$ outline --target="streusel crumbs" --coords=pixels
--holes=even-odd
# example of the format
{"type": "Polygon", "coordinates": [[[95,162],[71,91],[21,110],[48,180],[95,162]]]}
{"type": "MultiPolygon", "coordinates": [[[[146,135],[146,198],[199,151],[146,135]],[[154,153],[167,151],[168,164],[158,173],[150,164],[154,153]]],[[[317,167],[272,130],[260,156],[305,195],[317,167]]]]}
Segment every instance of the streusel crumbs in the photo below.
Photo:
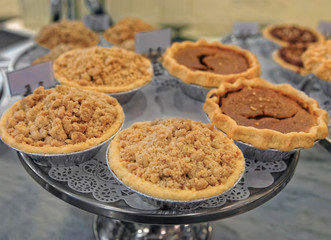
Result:
{"type": "Polygon", "coordinates": [[[76,49],[66,53],[56,60],[54,64],[54,71],[58,77],[68,80],[76,82],[81,86],[111,86],[113,87],[126,86],[131,84],[138,80],[145,79],[152,79],[152,74],[150,61],[138,54],[122,49],[115,47],[108,48],[102,47],[91,47],[93,48],[80,49],[76,49]]]}
{"type": "Polygon", "coordinates": [[[118,105],[117,101],[112,97],[105,95],[108,98],[102,98],[99,93],[93,93],[70,87],[58,85],[56,88],[46,90],[42,87],[35,89],[33,93],[21,100],[20,104],[15,106],[12,116],[7,119],[7,132],[19,143],[25,143],[32,146],[42,147],[43,146],[60,146],[85,142],[87,139],[98,138],[112,126],[118,116],[118,112],[115,106],[118,105]]]}
{"type": "Polygon", "coordinates": [[[215,134],[216,129],[211,125],[186,119],[169,119],[165,120],[156,120],[152,122],[147,122],[142,125],[134,125],[130,128],[119,133],[118,137],[120,152],[120,158],[121,164],[131,172],[140,178],[167,188],[176,189],[201,190],[205,189],[209,186],[216,186],[224,183],[233,172],[236,165],[236,161],[241,153],[239,149],[233,147],[233,142],[224,135],[219,133],[215,134]]]}

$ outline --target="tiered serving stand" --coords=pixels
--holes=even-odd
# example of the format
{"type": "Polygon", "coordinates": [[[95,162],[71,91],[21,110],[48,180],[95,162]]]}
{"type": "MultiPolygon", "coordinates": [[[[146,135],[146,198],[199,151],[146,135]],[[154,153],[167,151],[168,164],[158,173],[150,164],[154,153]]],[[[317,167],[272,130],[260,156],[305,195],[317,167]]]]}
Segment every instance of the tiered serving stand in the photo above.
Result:
{"type": "MultiPolygon", "coordinates": [[[[117,183],[107,170],[105,154],[107,146],[104,146],[94,158],[82,164],[70,167],[59,167],[38,164],[22,152],[17,152],[18,157],[26,170],[42,187],[57,197],[70,204],[97,215],[93,226],[96,239],[212,239],[212,226],[210,222],[241,214],[259,206],[269,200],[282,190],[292,178],[299,159],[300,151],[296,151],[290,158],[279,161],[273,161],[259,162],[253,159],[246,159],[246,171],[242,179],[235,188],[212,201],[208,201],[194,208],[170,209],[161,209],[143,202],[138,196],[117,183]]],[[[123,130],[135,122],[152,120],[156,118],[181,117],[204,122],[209,122],[202,110],[203,103],[190,98],[183,93],[176,79],[172,78],[159,64],[154,64],[155,75],[152,82],[137,92],[127,103],[123,104],[125,115],[123,130]]],[[[285,73],[270,61],[270,53],[276,46],[259,36],[245,38],[244,42],[234,36],[230,35],[221,40],[225,43],[230,43],[240,45],[253,51],[258,57],[262,65],[263,77],[277,83],[275,79],[285,82],[291,77],[291,73],[285,73]]],[[[25,49],[10,63],[9,70],[16,70],[29,66],[34,59],[48,51],[32,44],[25,49]]],[[[295,86],[304,87],[309,83],[309,79],[303,79],[301,83],[297,82],[295,86]]]]}

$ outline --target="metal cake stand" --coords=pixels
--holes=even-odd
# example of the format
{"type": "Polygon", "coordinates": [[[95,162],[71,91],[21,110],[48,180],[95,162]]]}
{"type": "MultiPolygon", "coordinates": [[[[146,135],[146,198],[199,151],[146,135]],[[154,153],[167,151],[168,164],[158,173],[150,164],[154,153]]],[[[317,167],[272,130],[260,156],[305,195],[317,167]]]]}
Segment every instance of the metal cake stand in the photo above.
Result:
{"type": "Polygon", "coordinates": [[[94,224],[94,232],[97,239],[211,239],[212,230],[211,221],[218,220],[241,214],[257,207],[264,203],[273,197],[285,187],[292,177],[299,159],[299,151],[286,161],[287,167],[285,171],[279,173],[273,174],[274,180],[273,184],[265,188],[251,188],[249,197],[243,200],[237,201],[227,201],[222,207],[208,208],[200,208],[182,211],[167,209],[162,209],[142,210],[131,207],[121,201],[113,203],[105,203],[97,200],[90,194],[83,194],[73,190],[65,183],[53,179],[48,175],[49,167],[43,167],[36,164],[33,160],[23,153],[18,152],[18,157],[26,170],[34,180],[38,182],[45,189],[57,197],[70,204],[97,215],[94,224]]]}
{"type": "MultiPolygon", "coordinates": [[[[228,200],[221,206],[205,208],[201,207],[181,210],[161,209],[141,209],[133,207],[122,200],[111,202],[98,201],[91,193],[85,193],[73,190],[67,182],[55,180],[49,176],[50,166],[41,166],[36,163],[24,153],[18,152],[18,157],[26,170],[40,185],[55,196],[72,205],[95,214],[94,231],[96,239],[211,239],[212,233],[212,226],[210,222],[241,214],[259,206],[269,200],[277,194],[285,187],[292,177],[299,159],[300,152],[298,151],[288,159],[283,160],[287,167],[282,171],[270,173],[273,179],[272,183],[266,187],[257,188],[253,187],[249,188],[249,196],[244,199],[232,201],[228,200]]],[[[179,117],[187,118],[207,123],[208,121],[202,110],[203,103],[188,97],[181,90],[177,81],[164,71],[157,62],[154,66],[154,80],[147,86],[137,92],[128,103],[123,105],[125,116],[124,129],[136,122],[152,120],[156,118],[179,117]]],[[[11,62],[9,70],[15,70],[27,66],[40,54],[46,51],[33,45],[26,49],[11,62]]],[[[90,184],[87,180],[84,184],[90,184]]]]}

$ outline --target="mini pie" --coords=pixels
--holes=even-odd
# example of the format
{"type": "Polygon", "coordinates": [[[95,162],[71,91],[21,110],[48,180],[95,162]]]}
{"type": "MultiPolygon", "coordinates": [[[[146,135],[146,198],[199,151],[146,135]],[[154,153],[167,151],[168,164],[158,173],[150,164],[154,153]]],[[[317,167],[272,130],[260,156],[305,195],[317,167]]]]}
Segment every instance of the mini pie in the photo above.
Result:
{"type": "Polygon", "coordinates": [[[152,80],[152,65],[150,61],[139,54],[116,47],[107,48],[105,47],[91,47],[89,48],[72,50],[61,55],[53,64],[54,77],[62,84],[81,88],[91,90],[108,93],[115,93],[129,91],[144,85],[152,80]]]}
{"type": "Polygon", "coordinates": [[[33,66],[35,64],[44,63],[42,62],[52,61],[52,62],[56,59],[62,54],[68,51],[73,49],[73,47],[67,44],[60,44],[55,47],[48,53],[47,54],[36,59],[32,62],[33,66]]]}
{"type": "Polygon", "coordinates": [[[108,152],[108,165],[113,172],[124,184],[137,191],[155,198],[170,200],[190,201],[212,197],[220,194],[228,190],[234,186],[243,174],[245,165],[245,161],[242,153],[232,140],[209,124],[205,124],[187,119],[174,119],[155,120],[150,122],[139,122],[120,132],[111,142],[108,152]]]}
{"type": "Polygon", "coordinates": [[[18,101],[5,112],[0,121],[0,135],[3,141],[10,146],[24,152],[42,154],[55,154],[70,153],[88,149],[102,143],[112,137],[120,128],[124,120],[124,114],[122,108],[115,98],[105,94],[89,91],[83,91],[76,88],[59,85],[51,89],[38,88],[30,95],[18,101]]]}
{"type": "Polygon", "coordinates": [[[88,28],[80,21],[76,21],[62,20],[63,21],[53,23],[48,25],[44,26],[36,36],[35,41],[40,45],[47,48],[52,49],[61,43],[70,45],[73,47],[87,47],[96,45],[99,41],[99,37],[97,33],[94,32],[88,28]]]}
{"type": "Polygon", "coordinates": [[[293,44],[308,44],[320,42],[324,40],[324,36],[318,32],[308,27],[295,24],[283,23],[279,24],[273,24],[266,27],[261,31],[264,37],[282,46],[287,46],[293,44]]]}
{"type": "Polygon", "coordinates": [[[301,75],[306,75],[310,73],[307,69],[304,68],[303,63],[301,58],[303,53],[307,50],[307,46],[303,45],[297,45],[293,44],[295,45],[291,45],[284,47],[282,47],[275,51],[272,56],[274,61],[277,63],[281,66],[289,70],[297,73],[301,75]]]}
{"type": "Polygon", "coordinates": [[[104,38],[109,42],[117,46],[125,49],[128,50],[134,51],[135,47],[135,34],[140,32],[149,31],[155,30],[156,28],[148,23],[138,18],[124,18],[118,22],[113,26],[105,30],[104,34],[104,38]]]}
{"type": "Polygon", "coordinates": [[[229,138],[247,143],[259,149],[277,149],[283,151],[287,151],[299,148],[311,148],[316,140],[325,138],[328,134],[328,127],[329,118],[327,112],[319,108],[318,102],[302,92],[295,89],[288,84],[274,85],[260,78],[250,80],[240,79],[233,84],[229,83],[221,84],[219,88],[211,90],[207,95],[203,110],[207,113],[210,120],[216,127],[227,134],[229,138]]]}
{"type": "Polygon", "coordinates": [[[323,80],[330,82],[331,82],[331,40],[327,40],[310,46],[309,46],[302,56],[302,58],[305,69],[312,72],[318,77],[323,80]]]}
{"type": "Polygon", "coordinates": [[[242,49],[236,46],[228,45],[224,45],[218,42],[209,43],[203,39],[196,42],[187,41],[174,43],[165,52],[162,58],[163,65],[171,74],[188,84],[194,84],[209,88],[218,87],[221,82],[226,81],[235,81],[238,77],[252,78],[260,76],[261,71],[259,63],[255,55],[247,50],[242,49]]]}

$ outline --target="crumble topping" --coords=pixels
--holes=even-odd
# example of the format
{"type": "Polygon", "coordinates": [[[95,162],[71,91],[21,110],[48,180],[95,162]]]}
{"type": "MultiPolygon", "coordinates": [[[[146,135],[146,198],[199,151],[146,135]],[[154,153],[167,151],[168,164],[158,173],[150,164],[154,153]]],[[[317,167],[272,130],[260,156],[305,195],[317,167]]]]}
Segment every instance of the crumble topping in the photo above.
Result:
{"type": "Polygon", "coordinates": [[[99,38],[98,34],[89,29],[80,21],[74,21],[62,20],[64,21],[57,22],[44,26],[36,37],[36,42],[41,45],[47,48],[51,49],[62,43],[70,45],[76,47],[87,47],[95,45],[99,42],[99,38]]]}
{"type": "Polygon", "coordinates": [[[114,87],[127,86],[139,80],[152,78],[151,64],[149,60],[138,54],[122,49],[115,47],[108,48],[100,47],[90,47],[92,48],[80,49],[76,49],[64,54],[54,62],[54,71],[57,76],[65,79],[70,82],[71,81],[78,83],[81,86],[104,86],[106,85],[114,87]]]}
{"type": "Polygon", "coordinates": [[[139,32],[141,32],[155,30],[155,27],[137,18],[124,18],[117,23],[113,26],[105,31],[104,34],[105,39],[111,43],[128,50],[134,50],[134,46],[135,34],[139,32]]]}
{"type": "Polygon", "coordinates": [[[24,143],[35,147],[49,146],[56,147],[84,142],[88,139],[98,138],[109,129],[116,120],[119,114],[116,106],[119,103],[113,98],[104,94],[84,91],[70,87],[59,85],[52,89],[45,89],[42,87],[36,88],[32,94],[22,99],[19,103],[15,105],[11,116],[7,118],[6,131],[19,143],[24,143]]]}
{"type": "Polygon", "coordinates": [[[238,165],[238,159],[241,154],[240,150],[235,146],[233,142],[222,133],[215,129],[209,124],[205,124],[187,119],[168,119],[166,120],[157,120],[133,125],[129,128],[120,132],[117,136],[121,165],[131,173],[145,180],[164,187],[174,189],[197,190],[201,190],[205,189],[209,186],[217,186],[225,183],[234,170],[238,165]]]}

